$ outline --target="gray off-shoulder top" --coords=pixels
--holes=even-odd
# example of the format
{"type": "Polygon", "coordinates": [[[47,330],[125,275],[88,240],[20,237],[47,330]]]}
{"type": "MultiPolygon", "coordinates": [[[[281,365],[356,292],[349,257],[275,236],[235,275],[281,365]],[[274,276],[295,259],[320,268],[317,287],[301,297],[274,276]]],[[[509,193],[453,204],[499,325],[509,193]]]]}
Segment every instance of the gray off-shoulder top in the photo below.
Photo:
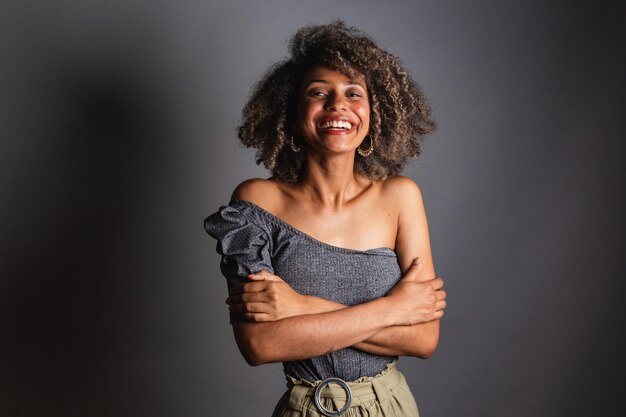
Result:
{"type": "MultiPolygon", "coordinates": [[[[395,252],[389,248],[377,248],[363,251],[347,249],[326,244],[299,230],[253,203],[237,200],[219,209],[205,220],[205,230],[217,240],[217,252],[222,255],[221,270],[231,287],[247,281],[247,275],[264,269],[281,277],[298,293],[319,297],[351,306],[370,301],[385,295],[402,276],[395,252]]],[[[285,374],[311,382],[337,376],[347,381],[353,381],[361,377],[375,376],[384,370],[397,357],[379,356],[348,347],[319,357],[283,363],[285,374]]],[[[243,319],[237,315],[231,315],[231,323],[243,319]]]]}

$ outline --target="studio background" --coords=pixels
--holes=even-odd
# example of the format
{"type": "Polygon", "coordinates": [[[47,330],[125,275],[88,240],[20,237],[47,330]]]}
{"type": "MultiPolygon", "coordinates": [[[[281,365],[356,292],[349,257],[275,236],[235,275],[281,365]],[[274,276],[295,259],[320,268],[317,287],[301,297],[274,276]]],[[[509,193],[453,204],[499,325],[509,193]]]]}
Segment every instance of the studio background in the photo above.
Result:
{"type": "Polygon", "coordinates": [[[203,219],[227,201],[233,188],[245,178],[269,176],[254,164],[254,154],[237,143],[235,129],[250,88],[268,66],[287,55],[286,42],[293,32],[307,23],[326,23],[337,16],[369,33],[381,46],[400,57],[429,98],[439,130],[426,139],[422,156],[404,171],[422,188],[428,216],[435,264],[449,295],[438,350],[431,359],[402,358],[400,363],[424,416],[586,416],[618,411],[623,387],[623,344],[624,212],[625,65],[623,60],[625,9],[596,2],[504,1],[395,1],[391,2],[195,1],[159,2],[2,1],[0,24],[0,416],[268,416],[285,388],[280,364],[248,367],[236,348],[227,316],[225,279],[220,275],[215,243],[203,230],[203,219]]]}

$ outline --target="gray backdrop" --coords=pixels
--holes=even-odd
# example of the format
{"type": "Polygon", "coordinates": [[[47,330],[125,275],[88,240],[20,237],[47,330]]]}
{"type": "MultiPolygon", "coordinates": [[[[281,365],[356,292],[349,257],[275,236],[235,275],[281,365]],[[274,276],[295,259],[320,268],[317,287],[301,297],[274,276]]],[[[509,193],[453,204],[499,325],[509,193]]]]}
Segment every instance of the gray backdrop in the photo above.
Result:
{"type": "Polygon", "coordinates": [[[621,293],[624,289],[624,103],[624,9],[592,2],[500,1],[293,2],[109,1],[2,2],[0,14],[0,416],[268,416],[284,388],[281,365],[247,366],[238,352],[227,321],[225,282],[219,273],[215,242],[204,233],[202,220],[227,200],[233,188],[245,178],[268,176],[254,161],[253,153],[237,145],[234,130],[251,85],[269,65],[286,55],[286,39],[301,26],[341,17],[372,35],[380,44],[400,57],[429,97],[440,129],[425,142],[423,155],[404,172],[421,186],[425,199],[437,272],[444,277],[449,298],[438,350],[431,359],[402,358],[401,365],[424,416],[581,416],[620,411],[624,370],[619,337],[623,331],[621,293]]]}

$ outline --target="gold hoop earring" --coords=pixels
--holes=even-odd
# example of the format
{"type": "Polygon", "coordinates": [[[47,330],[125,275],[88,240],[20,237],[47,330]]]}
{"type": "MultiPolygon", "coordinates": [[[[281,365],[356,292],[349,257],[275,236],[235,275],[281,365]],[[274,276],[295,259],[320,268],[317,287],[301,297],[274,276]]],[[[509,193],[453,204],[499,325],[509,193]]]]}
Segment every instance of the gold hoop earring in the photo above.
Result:
{"type": "Polygon", "coordinates": [[[290,146],[293,152],[296,153],[300,152],[302,149],[302,148],[297,146],[295,143],[293,135],[293,133],[290,138],[290,146]]]}
{"type": "Polygon", "coordinates": [[[360,145],[357,149],[358,154],[363,157],[366,157],[370,155],[373,151],[374,147],[374,143],[372,138],[369,135],[365,137],[370,139],[370,147],[365,150],[361,149],[360,145]]]}

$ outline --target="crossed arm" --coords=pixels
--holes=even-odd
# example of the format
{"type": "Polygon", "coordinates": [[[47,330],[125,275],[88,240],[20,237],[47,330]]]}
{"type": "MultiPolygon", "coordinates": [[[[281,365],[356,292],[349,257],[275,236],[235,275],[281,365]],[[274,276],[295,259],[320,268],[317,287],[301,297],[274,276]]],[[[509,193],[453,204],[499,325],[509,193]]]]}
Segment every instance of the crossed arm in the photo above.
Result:
{"type": "Polygon", "coordinates": [[[443,314],[445,294],[441,277],[422,282],[416,280],[421,268],[421,262],[411,266],[401,281],[384,297],[358,306],[349,307],[322,298],[300,295],[280,278],[267,272],[261,272],[250,276],[252,282],[234,290],[228,301],[231,311],[240,313],[247,321],[235,324],[235,335],[245,358],[252,357],[251,363],[257,364],[269,362],[310,358],[350,346],[377,355],[403,355],[427,358],[434,352],[438,338],[438,320],[443,314]]]}
{"type": "Polygon", "coordinates": [[[437,346],[439,334],[439,321],[446,305],[442,279],[436,278],[432,261],[426,217],[420,193],[416,185],[409,181],[403,186],[402,205],[399,209],[396,249],[403,277],[385,296],[367,303],[350,307],[319,298],[301,295],[296,292],[279,277],[262,271],[249,277],[251,281],[234,290],[227,301],[232,312],[238,313],[247,320],[233,324],[236,339],[242,355],[251,365],[311,358],[351,346],[367,352],[379,355],[405,355],[426,358],[432,354],[437,346]]]}

